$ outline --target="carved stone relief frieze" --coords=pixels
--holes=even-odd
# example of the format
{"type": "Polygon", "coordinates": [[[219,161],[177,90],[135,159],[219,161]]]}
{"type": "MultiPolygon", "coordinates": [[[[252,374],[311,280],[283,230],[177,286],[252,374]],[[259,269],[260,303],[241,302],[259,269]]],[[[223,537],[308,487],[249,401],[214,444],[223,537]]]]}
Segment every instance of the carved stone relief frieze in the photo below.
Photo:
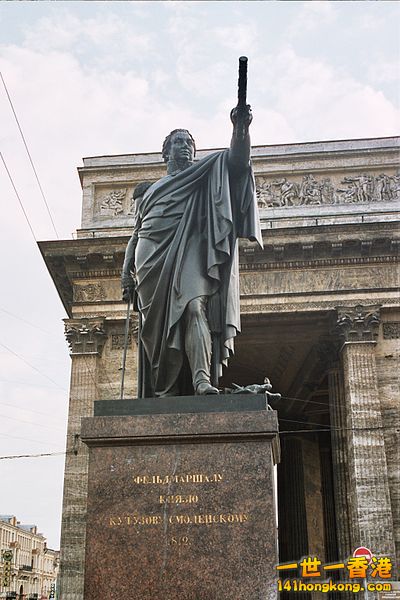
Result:
{"type": "Polygon", "coordinates": [[[130,198],[130,203],[127,214],[130,215],[135,215],[135,199],[132,195],[130,198]]]}
{"type": "Polygon", "coordinates": [[[400,322],[385,322],[387,323],[383,323],[383,338],[386,339],[396,339],[400,338],[400,322]]]}
{"type": "Polygon", "coordinates": [[[103,286],[99,283],[92,283],[94,284],[74,285],[73,292],[73,296],[74,302],[91,302],[104,300],[106,298],[106,294],[103,286]]]}
{"type": "Polygon", "coordinates": [[[116,189],[111,191],[106,195],[102,199],[100,203],[100,214],[104,216],[116,216],[124,212],[123,200],[124,202],[127,192],[127,188],[124,189],[116,189]]]}
{"type": "MultiPolygon", "coordinates": [[[[112,325],[109,330],[109,334],[111,338],[111,350],[120,350],[124,349],[125,343],[125,322],[124,324],[112,325]]],[[[129,326],[127,346],[128,348],[132,348],[132,340],[137,343],[139,323],[138,315],[135,313],[130,315],[130,319],[129,326]]]]}
{"type": "MultiPolygon", "coordinates": [[[[135,191],[140,184],[133,182],[127,182],[123,184],[120,183],[115,185],[102,183],[94,185],[94,216],[104,219],[108,219],[112,217],[122,218],[127,216],[132,217],[135,213],[135,191]]],[[[149,182],[140,182],[144,184],[149,182]]]]}
{"type": "MultiPolygon", "coordinates": [[[[113,350],[117,350],[124,349],[125,345],[125,334],[116,333],[111,335],[111,349],[113,350]]],[[[132,347],[132,336],[129,332],[128,337],[127,343],[127,347],[130,348],[132,347]]]]}
{"type": "Polygon", "coordinates": [[[328,177],[317,178],[312,174],[307,174],[303,176],[301,181],[294,181],[284,177],[272,180],[262,176],[256,177],[256,194],[259,207],[283,207],[313,205],[324,205],[395,201],[400,199],[400,171],[395,175],[389,175],[382,173],[378,175],[372,175],[364,173],[344,177],[336,184],[328,177]]]}

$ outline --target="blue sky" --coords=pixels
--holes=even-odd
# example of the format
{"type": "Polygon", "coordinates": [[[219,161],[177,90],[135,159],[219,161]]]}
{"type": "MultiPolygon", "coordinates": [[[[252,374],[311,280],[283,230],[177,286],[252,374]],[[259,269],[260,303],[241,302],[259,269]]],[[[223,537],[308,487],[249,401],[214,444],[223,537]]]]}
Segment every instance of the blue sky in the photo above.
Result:
{"type": "MultiPolygon", "coordinates": [[[[61,238],[68,238],[80,225],[81,191],[76,171],[83,156],[158,151],[167,132],[176,127],[190,128],[199,147],[224,147],[230,140],[229,110],[236,102],[237,60],[242,53],[249,57],[248,99],[253,108],[252,140],[255,145],[396,135],[399,127],[399,3],[388,2],[55,2],[0,2],[0,68],[12,98],[61,238]]],[[[1,224],[2,282],[6,282],[0,303],[0,451],[2,455],[63,450],[69,379],[69,358],[61,319],[66,316],[34,243],[3,167],[0,163],[1,224]]],[[[58,544],[61,504],[63,457],[0,461],[1,498],[0,513],[14,513],[23,521],[36,522],[54,547],[58,544]]],[[[52,239],[54,235],[6,97],[0,82],[0,146],[38,239],[52,239]]]]}

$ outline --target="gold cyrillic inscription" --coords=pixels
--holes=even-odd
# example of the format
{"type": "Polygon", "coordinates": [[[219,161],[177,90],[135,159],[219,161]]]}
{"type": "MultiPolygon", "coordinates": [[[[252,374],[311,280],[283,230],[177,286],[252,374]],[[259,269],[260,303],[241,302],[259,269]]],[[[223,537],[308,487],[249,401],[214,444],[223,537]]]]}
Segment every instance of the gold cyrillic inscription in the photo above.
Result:
{"type": "Polygon", "coordinates": [[[137,475],[132,478],[135,484],[156,485],[168,485],[174,483],[193,483],[197,484],[206,483],[220,483],[223,479],[223,475],[219,473],[208,474],[202,473],[188,473],[190,474],[166,475],[137,475]]]}
{"type": "Polygon", "coordinates": [[[189,504],[196,503],[200,500],[197,495],[191,495],[170,494],[166,495],[159,495],[159,504],[189,504]]]}
{"type": "MultiPolygon", "coordinates": [[[[250,515],[247,513],[218,513],[214,514],[210,513],[208,514],[198,514],[190,515],[186,514],[172,515],[168,516],[168,522],[172,525],[191,525],[242,524],[250,520],[250,515]]],[[[109,527],[134,526],[155,526],[163,524],[163,517],[160,515],[142,515],[130,514],[132,515],[114,516],[109,517],[109,527]]]]}
{"type": "Polygon", "coordinates": [[[168,518],[171,525],[175,524],[186,525],[190,524],[201,525],[224,524],[238,524],[247,522],[250,516],[246,513],[227,513],[225,514],[208,514],[200,515],[202,514],[194,515],[172,515],[168,518]]]}
{"type": "Polygon", "coordinates": [[[144,526],[159,525],[163,522],[161,516],[157,515],[134,515],[114,516],[109,516],[109,526],[112,527],[126,525],[130,526],[139,525],[144,526]]]}

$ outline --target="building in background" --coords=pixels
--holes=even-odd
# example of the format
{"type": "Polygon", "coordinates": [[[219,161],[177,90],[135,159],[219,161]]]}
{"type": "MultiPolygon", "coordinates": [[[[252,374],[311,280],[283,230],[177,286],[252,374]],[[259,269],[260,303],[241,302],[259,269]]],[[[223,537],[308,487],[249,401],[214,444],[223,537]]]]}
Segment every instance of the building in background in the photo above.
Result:
{"type": "MultiPolygon", "coordinates": [[[[326,562],[348,558],[357,546],[368,546],[377,555],[387,555],[395,562],[400,557],[399,374],[400,304],[398,283],[400,173],[398,169],[399,139],[394,137],[254,147],[252,153],[265,249],[243,240],[240,247],[242,334],[235,339],[235,353],[220,385],[261,383],[266,375],[283,398],[278,408],[282,457],[278,470],[279,562],[289,562],[311,554],[326,562]]],[[[80,418],[93,415],[94,401],[120,398],[120,374],[126,306],[121,300],[120,277],[124,254],[133,226],[133,189],[141,181],[155,181],[166,173],[160,153],[85,158],[79,171],[83,192],[82,223],[75,240],[40,242],[40,249],[68,315],[65,325],[72,361],[61,542],[60,595],[62,600],[83,600],[88,451],[80,441],[80,418]]],[[[128,353],[125,398],[136,397],[136,320],[133,316],[128,353]]],[[[210,151],[198,151],[200,159],[210,151]]]]}
{"type": "Polygon", "coordinates": [[[46,539],[42,534],[37,532],[37,525],[21,524],[14,515],[0,515],[0,598],[7,600],[44,600],[53,597],[59,566],[59,552],[46,547],[46,539]]]}

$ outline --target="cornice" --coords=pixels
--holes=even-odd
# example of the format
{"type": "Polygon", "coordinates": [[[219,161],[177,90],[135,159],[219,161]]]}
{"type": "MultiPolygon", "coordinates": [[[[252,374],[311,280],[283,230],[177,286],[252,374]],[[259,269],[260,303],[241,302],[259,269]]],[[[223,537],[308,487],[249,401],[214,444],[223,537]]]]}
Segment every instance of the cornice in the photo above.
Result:
{"type": "MultiPolygon", "coordinates": [[[[261,157],[296,155],[317,155],[335,152],[343,152],[348,154],[356,152],[366,152],[370,153],[378,151],[398,150],[400,142],[400,137],[394,136],[386,136],[375,138],[364,138],[333,140],[321,140],[317,141],[260,145],[252,146],[251,152],[252,158],[261,157]]],[[[95,156],[83,158],[83,166],[78,169],[94,167],[100,168],[108,165],[125,166],[153,164],[162,165],[163,161],[161,152],[95,156]]],[[[224,148],[205,148],[197,150],[196,156],[200,159],[210,153],[215,152],[224,148]]]]}
{"type": "MultiPolygon", "coordinates": [[[[399,148],[395,146],[391,147],[368,149],[369,148],[355,149],[323,150],[307,152],[301,152],[290,154],[290,166],[282,165],[282,172],[287,171],[288,173],[296,171],[300,173],[311,168],[309,166],[298,168],[298,163],[319,163],[324,165],[312,167],[313,172],[324,171],[339,172],[343,170],[353,170],[360,165],[351,164],[347,165],[339,164],[326,165],[325,163],[337,160],[346,159],[352,159],[353,161],[358,158],[364,159],[367,154],[369,159],[385,157],[384,165],[388,167],[398,167],[398,160],[399,148]],[[394,155],[392,159],[388,159],[390,155],[394,155]]],[[[287,161],[287,155],[277,154],[252,155],[251,158],[256,173],[259,166],[263,164],[272,165],[279,163],[282,164],[283,160],[287,161]]],[[[373,169],[375,166],[373,162],[368,165],[363,165],[363,169],[373,169]]]]}

